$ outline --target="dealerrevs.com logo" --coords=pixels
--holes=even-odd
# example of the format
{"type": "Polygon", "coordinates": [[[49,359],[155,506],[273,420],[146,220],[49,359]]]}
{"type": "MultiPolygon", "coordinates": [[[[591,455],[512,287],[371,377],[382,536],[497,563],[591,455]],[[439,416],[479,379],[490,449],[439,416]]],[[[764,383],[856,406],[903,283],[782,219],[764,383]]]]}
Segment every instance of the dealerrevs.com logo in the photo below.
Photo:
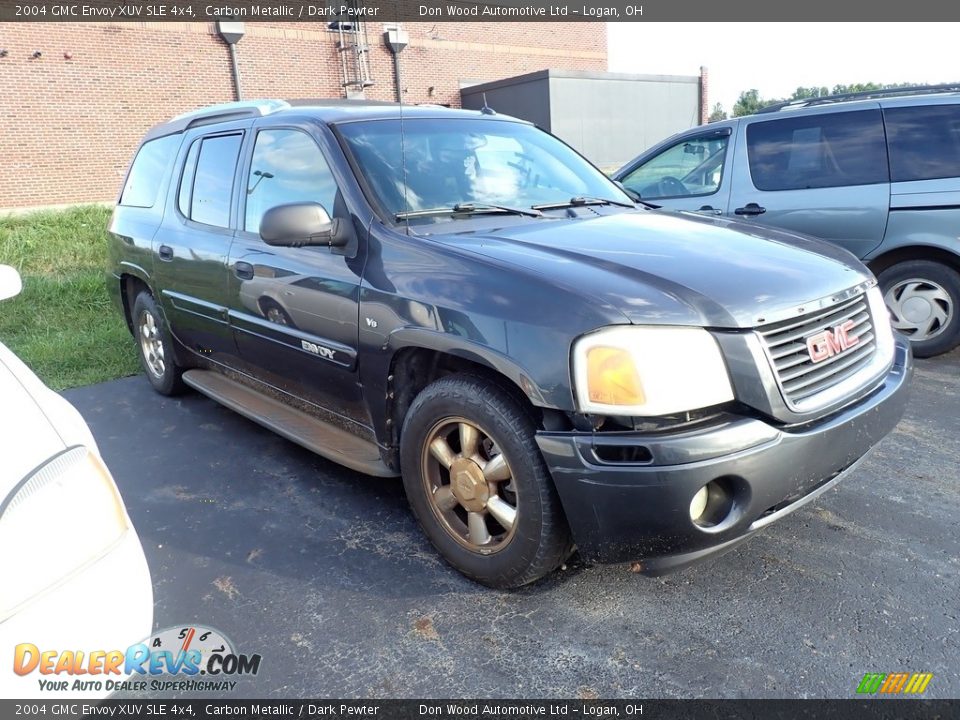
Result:
{"type": "Polygon", "coordinates": [[[28,642],[15,645],[13,669],[18,676],[38,675],[39,690],[52,692],[75,691],[232,691],[237,683],[231,677],[258,674],[261,661],[261,654],[239,654],[221,632],[205,626],[187,626],[164,629],[148,639],[122,650],[45,649],[28,642]]]}

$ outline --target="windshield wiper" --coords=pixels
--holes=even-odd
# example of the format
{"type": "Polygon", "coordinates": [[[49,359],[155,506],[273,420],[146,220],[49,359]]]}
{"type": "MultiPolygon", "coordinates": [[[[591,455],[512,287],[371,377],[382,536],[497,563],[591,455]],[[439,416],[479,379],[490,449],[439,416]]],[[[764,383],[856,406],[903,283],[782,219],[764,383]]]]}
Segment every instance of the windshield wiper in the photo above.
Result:
{"type": "Polygon", "coordinates": [[[414,218],[450,214],[454,215],[461,214],[507,213],[533,217],[542,217],[542,212],[537,208],[525,209],[493,204],[479,203],[458,203],[450,207],[444,207],[402,212],[395,215],[396,221],[414,218]]]}
{"type": "Polygon", "coordinates": [[[602,198],[586,196],[575,196],[566,201],[536,205],[531,208],[535,210],[546,210],[559,209],[592,205],[612,205],[630,208],[635,208],[635,204],[627,202],[602,198]]]}

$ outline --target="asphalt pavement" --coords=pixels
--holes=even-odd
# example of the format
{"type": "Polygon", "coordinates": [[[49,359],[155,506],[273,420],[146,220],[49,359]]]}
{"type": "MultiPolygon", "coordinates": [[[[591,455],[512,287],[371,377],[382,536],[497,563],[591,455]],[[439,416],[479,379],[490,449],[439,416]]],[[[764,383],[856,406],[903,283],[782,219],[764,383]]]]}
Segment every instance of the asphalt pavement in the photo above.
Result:
{"type": "Polygon", "coordinates": [[[400,482],[359,475],[316,456],[195,393],[172,400],[155,394],[142,376],[66,391],[65,395],[85,416],[117,481],[144,546],[154,583],[156,628],[202,623],[223,631],[239,652],[263,655],[258,675],[236,678],[234,697],[439,697],[526,698],[851,697],[865,672],[933,672],[926,697],[960,697],[960,350],[944,357],[919,361],[911,401],[904,420],[840,486],[714,561],[654,580],[633,573],[627,565],[585,567],[574,558],[564,570],[531,587],[512,592],[491,591],[465,579],[439,559],[409,513],[400,482]]]}

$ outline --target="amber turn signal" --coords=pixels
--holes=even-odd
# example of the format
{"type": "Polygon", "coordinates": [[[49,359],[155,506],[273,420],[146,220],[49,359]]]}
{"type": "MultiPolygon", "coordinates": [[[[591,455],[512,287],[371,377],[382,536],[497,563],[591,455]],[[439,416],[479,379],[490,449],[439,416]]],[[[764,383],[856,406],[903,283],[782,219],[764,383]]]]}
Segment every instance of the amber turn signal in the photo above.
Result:
{"type": "Polygon", "coordinates": [[[591,402],[617,406],[636,406],[644,404],[645,398],[641,382],[636,372],[631,354],[625,350],[612,347],[598,346],[589,349],[587,353],[587,377],[588,395],[591,402]]]}

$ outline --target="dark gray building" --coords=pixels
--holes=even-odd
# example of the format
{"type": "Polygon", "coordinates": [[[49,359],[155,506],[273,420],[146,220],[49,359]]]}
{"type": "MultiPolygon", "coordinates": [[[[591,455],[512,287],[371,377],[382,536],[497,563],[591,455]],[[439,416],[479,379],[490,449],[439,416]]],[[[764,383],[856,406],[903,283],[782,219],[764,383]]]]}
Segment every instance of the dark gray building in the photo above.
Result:
{"type": "Polygon", "coordinates": [[[603,169],[614,170],[653,144],[676,132],[705,122],[707,110],[707,71],[702,67],[700,76],[642,75],[561,70],[545,70],[496,81],[461,87],[461,101],[463,108],[480,109],[486,104],[497,112],[529,120],[566,141],[603,169]]]}

